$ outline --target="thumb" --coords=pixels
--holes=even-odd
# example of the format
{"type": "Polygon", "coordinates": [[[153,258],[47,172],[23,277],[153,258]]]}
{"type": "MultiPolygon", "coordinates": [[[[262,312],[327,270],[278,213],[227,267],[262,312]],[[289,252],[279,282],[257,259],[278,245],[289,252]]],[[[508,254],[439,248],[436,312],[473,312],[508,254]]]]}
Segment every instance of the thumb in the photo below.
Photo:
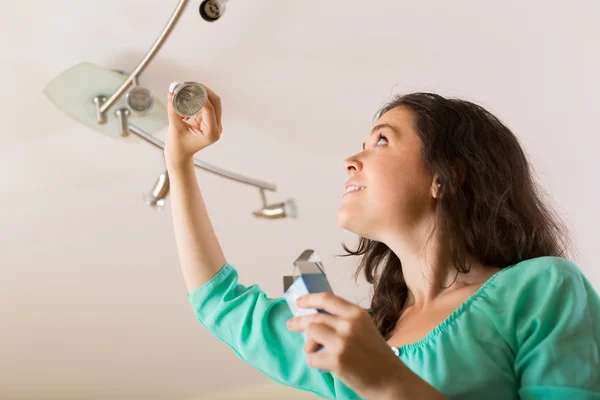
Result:
{"type": "Polygon", "coordinates": [[[169,123],[174,127],[178,128],[182,127],[186,125],[184,121],[182,120],[180,115],[175,112],[173,105],[173,93],[169,91],[167,98],[167,111],[169,123]]]}

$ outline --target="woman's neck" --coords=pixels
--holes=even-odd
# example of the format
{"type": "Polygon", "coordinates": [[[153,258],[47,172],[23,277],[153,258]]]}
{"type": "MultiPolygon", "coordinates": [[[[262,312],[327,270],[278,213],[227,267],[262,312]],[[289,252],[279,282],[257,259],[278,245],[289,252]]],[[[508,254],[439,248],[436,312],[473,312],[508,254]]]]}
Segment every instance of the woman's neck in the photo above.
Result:
{"type": "Polygon", "coordinates": [[[440,295],[468,285],[479,284],[486,280],[495,272],[481,264],[469,255],[466,260],[467,273],[459,273],[452,258],[448,239],[444,237],[438,228],[431,235],[431,229],[422,229],[421,235],[412,235],[407,241],[400,237],[393,237],[384,243],[401,259],[404,278],[409,292],[406,305],[410,306],[425,307],[430,303],[435,301],[440,295]]]}

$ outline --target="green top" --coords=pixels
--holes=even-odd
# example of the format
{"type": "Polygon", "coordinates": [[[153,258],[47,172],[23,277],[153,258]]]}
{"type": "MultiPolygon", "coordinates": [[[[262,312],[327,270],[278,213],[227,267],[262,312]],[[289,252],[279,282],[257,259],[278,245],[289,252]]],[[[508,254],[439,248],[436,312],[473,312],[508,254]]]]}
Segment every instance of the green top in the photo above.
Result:
{"type": "MultiPolygon", "coordinates": [[[[567,399],[571,400],[600,399],[600,298],[576,265],[562,258],[542,257],[521,262],[497,272],[443,322],[420,341],[398,348],[399,357],[409,368],[450,399],[567,399]]],[[[227,262],[220,271],[205,285],[188,294],[189,300],[200,323],[231,348],[243,360],[277,382],[331,399],[356,399],[360,398],[335,375],[308,367],[303,349],[303,334],[287,330],[286,321],[293,316],[284,298],[269,298],[256,284],[248,287],[238,284],[238,272],[227,262]]]]}

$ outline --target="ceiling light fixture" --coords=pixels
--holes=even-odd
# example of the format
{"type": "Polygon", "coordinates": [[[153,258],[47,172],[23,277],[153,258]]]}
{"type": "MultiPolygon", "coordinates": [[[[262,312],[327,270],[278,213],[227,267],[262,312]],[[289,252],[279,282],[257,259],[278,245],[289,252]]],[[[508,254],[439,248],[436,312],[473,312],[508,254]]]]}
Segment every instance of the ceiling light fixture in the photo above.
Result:
{"type": "MultiPolygon", "coordinates": [[[[137,66],[130,74],[85,62],[80,63],[68,69],[48,83],[44,91],[49,100],[70,117],[96,131],[113,138],[132,143],[143,141],[163,150],[165,143],[153,136],[169,124],[165,105],[158,101],[150,90],[139,85],[139,79],[142,73],[156,55],[169,36],[188,5],[189,0],[179,0],[172,15],[156,40],[137,66]]],[[[294,200],[290,199],[284,202],[269,205],[266,203],[265,190],[276,191],[276,185],[228,171],[194,158],[193,162],[196,167],[234,181],[258,188],[262,199],[262,209],[252,212],[257,217],[270,219],[283,218],[295,218],[297,214],[294,200]]],[[[146,200],[151,207],[162,207],[169,192],[169,181],[167,172],[162,172],[146,200]]],[[[214,22],[223,16],[227,0],[203,0],[200,6],[200,14],[204,20],[214,22]]]]}

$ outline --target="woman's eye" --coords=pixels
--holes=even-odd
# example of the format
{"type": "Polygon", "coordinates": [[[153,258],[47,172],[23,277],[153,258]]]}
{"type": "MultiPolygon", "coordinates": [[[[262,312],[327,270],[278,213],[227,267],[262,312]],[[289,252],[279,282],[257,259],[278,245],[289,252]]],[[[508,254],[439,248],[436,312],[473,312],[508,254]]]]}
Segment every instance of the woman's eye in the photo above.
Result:
{"type": "Polygon", "coordinates": [[[387,144],[388,142],[387,138],[384,136],[380,134],[378,138],[378,140],[376,144],[377,145],[383,144],[387,144]],[[384,141],[383,143],[381,142],[384,141]]]}

